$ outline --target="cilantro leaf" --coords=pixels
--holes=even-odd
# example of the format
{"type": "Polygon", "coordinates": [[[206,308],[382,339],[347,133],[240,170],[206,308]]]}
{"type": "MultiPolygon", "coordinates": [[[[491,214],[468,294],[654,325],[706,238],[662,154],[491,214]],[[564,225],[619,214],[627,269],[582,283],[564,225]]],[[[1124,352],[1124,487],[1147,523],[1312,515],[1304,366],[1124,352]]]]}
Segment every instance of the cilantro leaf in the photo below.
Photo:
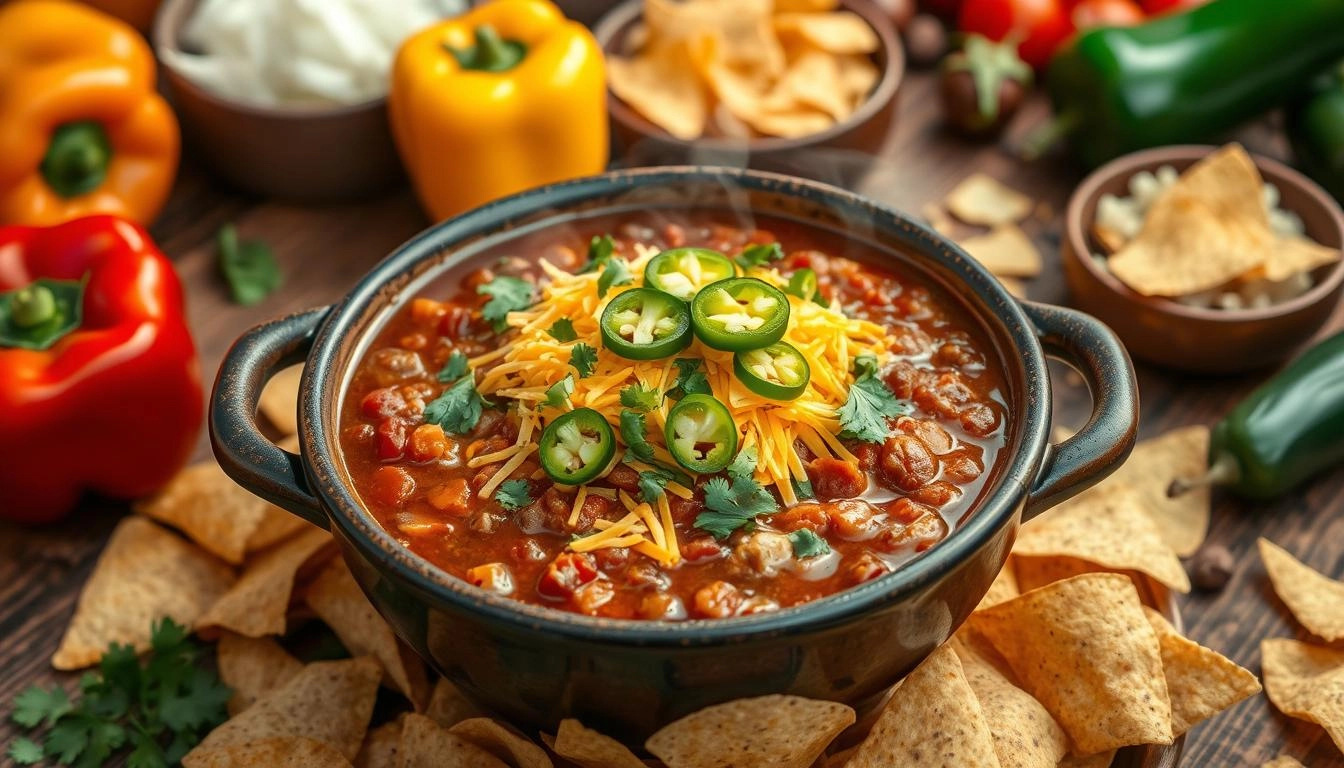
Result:
{"type": "Polygon", "coordinates": [[[673,385],[667,392],[667,396],[676,399],[693,394],[713,394],[707,378],[700,369],[702,361],[696,358],[679,358],[674,360],[674,364],[678,370],[678,375],[673,385]]]}
{"type": "Polygon", "coordinates": [[[597,350],[587,343],[579,343],[572,349],[569,362],[577,371],[580,378],[584,378],[592,374],[597,364],[597,350]]]}
{"type": "Polygon", "coordinates": [[[646,412],[657,408],[659,404],[659,393],[656,389],[646,387],[640,384],[624,387],[620,392],[620,402],[623,407],[646,412]]]}
{"type": "Polygon", "coordinates": [[[885,441],[890,431],[887,420],[910,412],[908,405],[899,400],[877,375],[877,358],[869,353],[856,357],[854,365],[856,379],[850,389],[846,401],[836,412],[842,430],[839,436],[845,439],[856,439],[863,442],[878,443],[885,441]]]}
{"type": "Polygon", "coordinates": [[[629,268],[628,263],[623,259],[614,257],[607,260],[602,272],[597,281],[598,297],[603,299],[612,286],[626,285],[633,282],[633,275],[629,268]]]}
{"type": "Polygon", "coordinates": [[[743,249],[735,259],[736,263],[746,271],[759,266],[784,259],[785,254],[780,244],[777,242],[768,244],[753,244],[743,249]]]}
{"type": "Polygon", "coordinates": [[[479,421],[486,402],[477,390],[473,376],[464,376],[435,399],[426,405],[423,415],[424,422],[438,425],[451,434],[464,434],[471,431],[479,421]]]}
{"type": "Polygon", "coordinates": [[[734,480],[753,478],[758,465],[758,448],[753,445],[740,450],[727,470],[728,476],[734,480]]]}
{"type": "Polygon", "coordinates": [[[615,242],[609,233],[602,235],[596,235],[591,239],[588,251],[589,262],[578,271],[578,275],[594,272],[604,267],[614,254],[615,250],[615,242]]]}
{"type": "Polygon", "coordinates": [[[150,735],[141,730],[137,729],[131,732],[130,738],[134,749],[127,757],[127,768],[168,768],[169,761],[161,745],[150,735]]]}
{"type": "Polygon", "coordinates": [[[704,484],[704,497],[706,510],[697,516],[694,525],[719,539],[725,538],[739,528],[749,531],[754,529],[756,516],[773,514],[778,508],[775,498],[760,484],[749,478],[734,479],[731,483],[725,478],[716,477],[704,484]]]}
{"type": "Polygon", "coordinates": [[[630,453],[640,460],[646,462],[653,461],[654,457],[653,447],[647,440],[647,430],[644,414],[633,410],[625,409],[620,413],[619,427],[621,436],[628,448],[630,453]]]}
{"type": "Polygon", "coordinates": [[[259,240],[241,241],[233,223],[221,228],[217,235],[217,257],[220,270],[229,286],[233,301],[239,305],[249,306],[259,303],[283,284],[283,277],[272,251],[268,245],[259,240]]]}
{"type": "Polygon", "coordinates": [[[680,471],[661,466],[655,465],[651,470],[639,472],[638,482],[641,500],[652,504],[660,496],[664,495],[667,485],[671,482],[677,482],[684,486],[691,486],[691,479],[680,471]]]}
{"type": "Polygon", "coordinates": [[[42,747],[31,739],[24,737],[19,737],[12,742],[5,754],[18,765],[34,765],[43,761],[44,755],[42,747]]]}
{"type": "Polygon", "coordinates": [[[10,718],[17,724],[25,728],[34,728],[43,723],[50,726],[71,710],[72,706],[66,691],[58,686],[47,689],[31,686],[18,694],[14,701],[14,708],[10,718]]]}
{"type": "Polygon", "coordinates": [[[562,408],[574,391],[575,381],[573,374],[568,374],[562,379],[549,387],[546,391],[543,405],[554,408],[562,408]]]}
{"type": "Polygon", "coordinates": [[[232,694],[230,689],[205,670],[192,666],[179,685],[164,688],[161,692],[159,704],[159,713],[164,725],[174,732],[194,732],[223,720],[226,713],[226,705],[232,694]]]}
{"type": "Polygon", "coordinates": [[[495,492],[494,498],[507,510],[515,510],[532,503],[533,499],[530,494],[530,483],[524,479],[512,479],[502,483],[495,492]]]}
{"type": "Polygon", "coordinates": [[[437,374],[438,381],[442,383],[450,383],[459,380],[470,372],[467,356],[459,350],[454,350],[437,374]]]}
{"type": "Polygon", "coordinates": [[[574,341],[578,338],[572,322],[569,318],[560,318],[546,331],[552,338],[559,342],[567,342],[574,341]]]}
{"type": "Polygon", "coordinates": [[[503,332],[507,327],[507,316],[509,312],[523,310],[531,305],[534,291],[533,284],[520,278],[509,276],[498,276],[489,282],[477,287],[477,294],[492,296],[482,309],[482,317],[493,324],[495,332],[503,332]]]}
{"type": "Polygon", "coordinates": [[[809,529],[803,528],[788,534],[795,557],[801,559],[830,553],[831,549],[827,541],[809,529]]]}
{"type": "Polygon", "coordinates": [[[816,498],[814,490],[811,481],[800,481],[794,478],[790,480],[795,496],[801,500],[808,500],[816,498]]]}

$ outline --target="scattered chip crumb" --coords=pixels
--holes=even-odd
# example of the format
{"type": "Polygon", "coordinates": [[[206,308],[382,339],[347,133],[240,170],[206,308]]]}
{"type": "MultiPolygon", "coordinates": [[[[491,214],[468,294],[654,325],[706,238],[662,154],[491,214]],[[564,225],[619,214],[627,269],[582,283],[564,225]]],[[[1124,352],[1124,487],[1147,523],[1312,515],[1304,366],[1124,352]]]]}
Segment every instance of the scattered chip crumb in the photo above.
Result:
{"type": "Polygon", "coordinates": [[[948,211],[965,223],[990,227],[1021,221],[1031,213],[1035,204],[1031,198],[982,173],[976,173],[962,180],[943,200],[948,211]]]}
{"type": "Polygon", "coordinates": [[[1042,258],[1034,243],[1020,228],[1013,224],[1003,224],[993,228],[989,233],[963,239],[959,244],[973,257],[998,277],[1034,277],[1040,275],[1042,268],[1042,258]]]}

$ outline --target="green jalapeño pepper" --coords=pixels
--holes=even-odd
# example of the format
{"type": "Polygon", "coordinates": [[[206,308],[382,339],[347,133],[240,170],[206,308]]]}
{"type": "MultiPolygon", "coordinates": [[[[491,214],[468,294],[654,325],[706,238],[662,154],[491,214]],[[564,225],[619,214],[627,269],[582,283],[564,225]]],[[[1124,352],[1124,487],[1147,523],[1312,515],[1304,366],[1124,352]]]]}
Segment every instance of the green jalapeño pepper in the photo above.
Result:
{"type": "Polygon", "coordinates": [[[687,347],[692,339],[690,311],[684,302],[668,294],[648,288],[637,288],[625,292],[612,299],[604,310],[599,323],[604,346],[619,356],[633,360],[648,360],[666,358],[687,347]]]}
{"type": "Polygon", "coordinates": [[[1036,154],[1062,134],[1071,134],[1077,154],[1091,167],[1122,154],[1147,147],[1207,141],[1303,92],[1310,79],[1344,55],[1344,3],[1339,0],[1216,0],[1184,12],[1164,14],[1136,26],[1105,26],[1081,33],[1054,55],[1045,81],[1057,116],[1052,129],[1040,132],[1028,141],[1027,154],[1036,154]]]}
{"type": "Polygon", "coordinates": [[[791,295],[796,296],[806,301],[815,298],[818,293],[818,279],[815,271],[809,268],[799,268],[792,274],[784,291],[791,295]]]}
{"type": "Polygon", "coordinates": [[[1241,402],[1213,429],[1210,441],[1209,472],[1202,478],[1176,480],[1168,491],[1172,496],[1202,485],[1224,485],[1237,494],[1251,499],[1267,499],[1281,494],[1318,472],[1344,461],[1344,332],[1329,338],[1309,350],[1241,402]]]}
{"type": "Polygon", "coordinates": [[[1288,132],[1298,164],[1316,181],[1338,200],[1344,203],[1344,61],[1315,80],[1309,96],[1289,106],[1286,112],[1288,132]]]}
{"type": "Polygon", "coordinates": [[[691,306],[692,325],[696,336],[707,346],[721,351],[738,351],[763,348],[780,340],[787,329],[790,307],[787,297],[777,288],[757,278],[731,278],[708,285],[696,295],[691,306]]]}
{"type": "Polygon", "coordinates": [[[793,346],[785,342],[778,342],[762,349],[737,352],[734,356],[734,370],[737,377],[749,390],[763,397],[776,400],[793,400],[804,392],[810,380],[810,367],[799,351],[793,346]]]}
{"type": "Polygon", "coordinates": [[[571,486],[581,485],[598,477],[611,462],[616,452],[616,441],[612,428],[598,411],[588,408],[580,408],[557,417],[542,432],[539,445],[539,455],[542,469],[556,483],[571,486]]]}
{"type": "Polygon", "coordinates": [[[646,266],[644,276],[646,286],[662,291],[688,302],[706,285],[735,276],[737,268],[724,254],[709,249],[688,247],[668,250],[656,255],[646,266]]]}
{"type": "Polygon", "coordinates": [[[667,417],[665,435],[667,446],[674,459],[684,468],[695,473],[711,473],[725,469],[733,460],[738,446],[738,429],[727,407],[710,395],[695,394],[686,396],[673,407],[667,417]]]}

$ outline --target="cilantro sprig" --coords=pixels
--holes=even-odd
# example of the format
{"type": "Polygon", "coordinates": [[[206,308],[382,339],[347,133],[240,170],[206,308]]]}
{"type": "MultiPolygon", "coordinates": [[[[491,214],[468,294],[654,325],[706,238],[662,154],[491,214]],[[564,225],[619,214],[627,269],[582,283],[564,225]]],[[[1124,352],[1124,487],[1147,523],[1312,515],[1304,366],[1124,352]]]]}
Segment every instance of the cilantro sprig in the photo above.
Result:
{"type": "Polygon", "coordinates": [[[502,483],[495,492],[494,498],[504,509],[512,511],[527,506],[533,502],[531,495],[529,482],[524,479],[511,479],[502,483]]]}
{"type": "Polygon", "coordinates": [[[855,380],[849,391],[846,401],[836,412],[842,431],[839,437],[873,443],[885,442],[890,433],[888,420],[909,413],[909,406],[897,398],[877,374],[878,369],[876,356],[865,354],[857,357],[854,364],[855,380]]]}
{"type": "Polygon", "coordinates": [[[615,253],[615,241],[609,233],[602,235],[596,235],[591,239],[588,251],[589,262],[578,270],[578,274],[587,274],[602,269],[615,253]]]}
{"type": "Polygon", "coordinates": [[[85,768],[100,766],[121,749],[131,747],[126,764],[132,768],[166,768],[177,763],[199,741],[202,735],[226,719],[226,704],[232,693],[214,674],[197,665],[202,650],[188,638],[187,629],[166,618],[152,626],[151,651],[143,661],[130,646],[114,644],[103,654],[98,670],[82,677],[78,701],[72,701],[63,689],[30,687],[16,697],[10,719],[29,734],[11,742],[5,754],[17,765],[35,765],[48,761],[85,768]]]}
{"type": "Polygon", "coordinates": [[[468,372],[431,402],[427,403],[423,415],[425,423],[438,425],[451,434],[465,434],[474,429],[480,419],[487,402],[476,389],[474,376],[468,372]]]}
{"type": "Polygon", "coordinates": [[[635,410],[625,409],[620,413],[619,428],[622,440],[626,443],[630,454],[639,460],[646,462],[654,461],[654,449],[647,439],[647,428],[644,414],[635,410]]]}
{"type": "Polygon", "coordinates": [[[747,270],[781,260],[786,256],[782,248],[778,242],[767,244],[754,244],[746,247],[734,260],[742,269],[747,270]]]}
{"type": "Polygon", "coordinates": [[[788,534],[795,557],[801,559],[827,554],[832,550],[827,541],[810,529],[803,528],[788,534]]]}
{"type": "Polygon", "coordinates": [[[656,388],[647,387],[641,384],[635,384],[624,387],[619,394],[621,405],[626,408],[644,412],[651,411],[658,407],[660,403],[660,394],[656,388]]]}
{"type": "Polygon", "coordinates": [[[758,455],[755,445],[741,450],[727,470],[728,477],[714,477],[704,485],[705,510],[696,517],[693,525],[719,539],[725,539],[737,530],[754,531],[757,517],[773,514],[779,508],[775,498],[753,478],[758,462],[758,455]]]}
{"type": "Polygon", "coordinates": [[[455,349],[437,374],[438,381],[442,383],[451,383],[459,380],[470,372],[467,355],[455,349]]]}
{"type": "Polygon", "coordinates": [[[672,482],[676,482],[685,487],[689,487],[692,483],[689,477],[681,471],[664,466],[656,464],[649,470],[639,472],[638,483],[641,501],[653,503],[661,496],[665,494],[667,485],[672,482]]]}
{"type": "Polygon", "coordinates": [[[578,338],[572,322],[569,318],[561,318],[554,323],[547,331],[548,335],[557,341],[562,343],[574,341],[578,338]]]}
{"type": "Polygon", "coordinates": [[[491,323],[497,334],[507,329],[507,316],[510,312],[526,309],[532,304],[534,292],[533,284],[520,278],[509,276],[498,276],[486,283],[477,287],[477,293],[491,297],[482,309],[482,317],[491,323]]]}
{"type": "Polygon", "coordinates": [[[678,358],[673,361],[678,373],[672,387],[667,391],[666,396],[673,399],[680,399],[686,395],[697,394],[713,394],[705,373],[701,369],[702,360],[695,358],[678,358]]]}
{"type": "Polygon", "coordinates": [[[562,408],[573,393],[575,386],[575,379],[573,374],[568,374],[564,378],[547,388],[543,405],[553,408],[562,408]]]}
{"type": "Polygon", "coordinates": [[[623,258],[613,257],[607,260],[597,283],[598,299],[604,298],[610,289],[615,286],[627,285],[633,283],[633,275],[628,264],[623,258]]]}
{"type": "Polygon", "coordinates": [[[580,378],[586,378],[594,372],[598,361],[596,349],[587,343],[580,343],[575,345],[571,351],[569,363],[577,371],[580,378]]]}

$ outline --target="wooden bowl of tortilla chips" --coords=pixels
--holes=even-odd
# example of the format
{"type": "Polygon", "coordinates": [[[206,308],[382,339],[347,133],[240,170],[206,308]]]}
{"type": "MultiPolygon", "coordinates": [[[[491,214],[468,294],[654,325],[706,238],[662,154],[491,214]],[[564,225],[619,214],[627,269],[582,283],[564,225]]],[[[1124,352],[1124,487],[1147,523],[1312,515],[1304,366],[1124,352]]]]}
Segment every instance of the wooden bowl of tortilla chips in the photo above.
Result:
{"type": "Polygon", "coordinates": [[[1288,357],[1322,327],[1335,309],[1344,281],[1340,250],[1344,242],[1344,211],[1325,191],[1301,174],[1269,158],[1249,155],[1238,146],[1174,146],[1128,154],[1096,170],[1080,184],[1069,201],[1062,245],[1063,261],[1074,304],[1114,328],[1134,357],[1174,369],[1203,373],[1229,373],[1257,368],[1288,357]],[[1102,226],[1106,204],[1144,190],[1133,181],[1142,174],[1165,179],[1166,187],[1150,191],[1151,201],[1133,237],[1127,239],[1102,226]],[[1292,219],[1288,233],[1275,219],[1292,219]]]}

